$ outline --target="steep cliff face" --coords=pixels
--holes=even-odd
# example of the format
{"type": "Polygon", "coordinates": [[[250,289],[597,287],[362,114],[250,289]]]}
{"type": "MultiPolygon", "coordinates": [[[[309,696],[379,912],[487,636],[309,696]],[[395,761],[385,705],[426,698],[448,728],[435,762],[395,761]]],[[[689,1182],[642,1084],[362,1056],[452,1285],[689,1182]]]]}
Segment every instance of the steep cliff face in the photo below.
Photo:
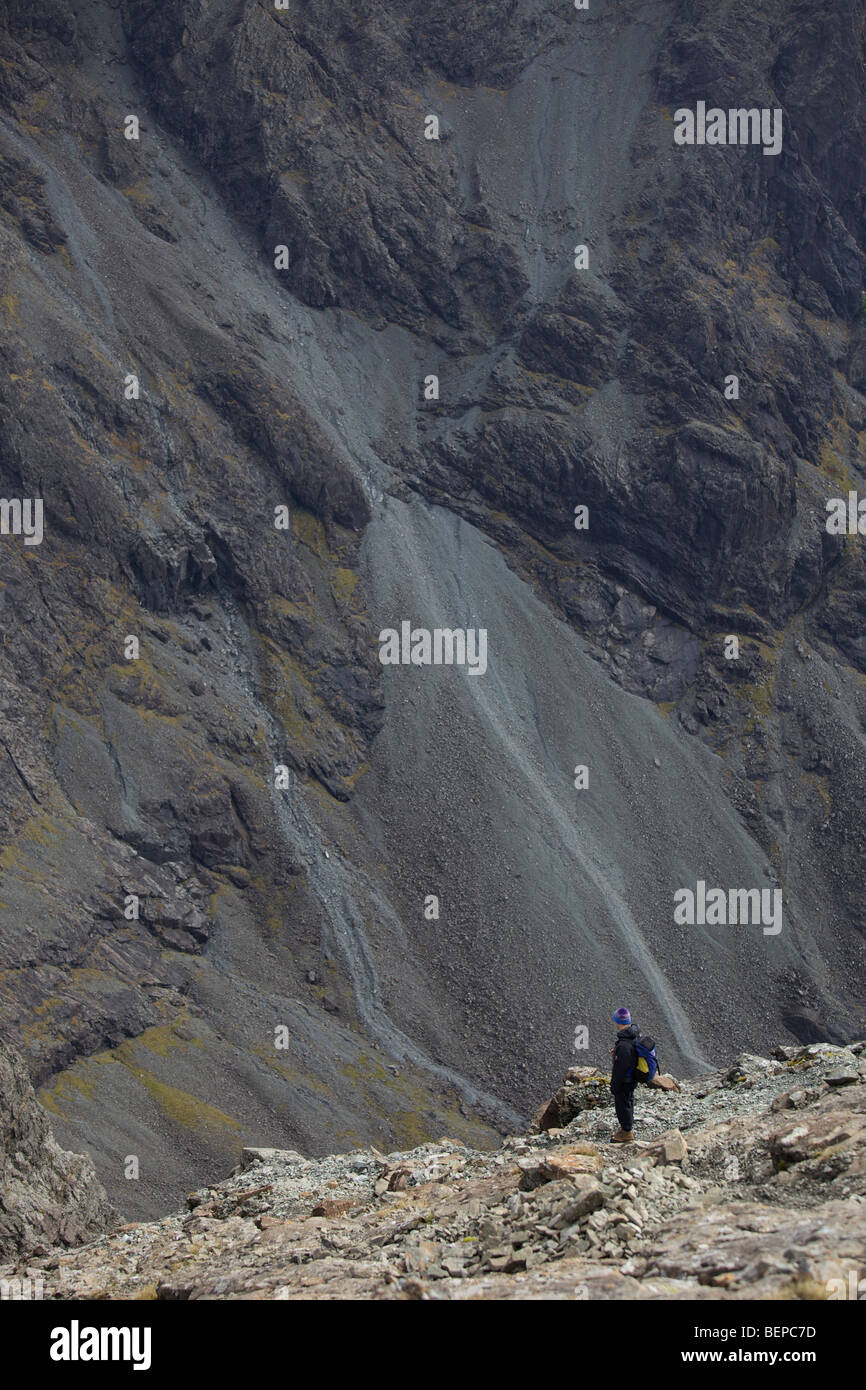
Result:
{"type": "Polygon", "coordinates": [[[112,1195],[132,1215],[160,1210],[254,1141],[325,1153],[352,1143],[405,1144],[444,1128],[471,1143],[488,1142],[558,1076],[578,1024],[588,1027],[593,1061],[605,1060],[610,1006],[625,997],[677,1066],[778,1038],[852,1037],[862,1016],[865,651],[862,541],[826,533],[825,501],[863,486],[864,374],[862,140],[863,19],[856,6],[718,4],[698,20],[686,2],[594,4],[588,14],[542,0],[472,6],[273,4],[9,4],[0,25],[0,247],[2,496],[44,499],[44,540],[0,537],[2,806],[0,1020],[24,1054],[63,1142],[89,1148],[112,1195]],[[401,624],[488,630],[488,671],[379,664],[377,634],[401,624]],[[697,104],[782,109],[783,148],[675,146],[674,112],[697,104]],[[784,890],[783,930],[676,924],[673,893],[697,884],[784,890]],[[137,1185],[122,1178],[128,1154],[142,1161],[137,1185]],[[589,789],[575,790],[574,765],[589,767],[589,789]]]}
{"type": "Polygon", "coordinates": [[[62,1150],[52,1135],[46,1116],[38,1103],[21,1057],[0,1041],[0,1256],[5,1260],[21,1258],[35,1252],[45,1254],[50,1246],[77,1244],[102,1232],[116,1218],[89,1158],[62,1150]]]}

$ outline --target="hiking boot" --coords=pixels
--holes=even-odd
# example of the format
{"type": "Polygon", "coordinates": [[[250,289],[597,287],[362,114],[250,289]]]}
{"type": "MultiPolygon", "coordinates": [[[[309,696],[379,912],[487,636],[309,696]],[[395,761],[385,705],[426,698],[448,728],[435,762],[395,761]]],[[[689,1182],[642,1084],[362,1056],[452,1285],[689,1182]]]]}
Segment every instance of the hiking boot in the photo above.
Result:
{"type": "Polygon", "coordinates": [[[634,1132],[631,1130],[627,1130],[619,1129],[616,1134],[612,1137],[611,1142],[614,1143],[634,1143],[634,1132]]]}

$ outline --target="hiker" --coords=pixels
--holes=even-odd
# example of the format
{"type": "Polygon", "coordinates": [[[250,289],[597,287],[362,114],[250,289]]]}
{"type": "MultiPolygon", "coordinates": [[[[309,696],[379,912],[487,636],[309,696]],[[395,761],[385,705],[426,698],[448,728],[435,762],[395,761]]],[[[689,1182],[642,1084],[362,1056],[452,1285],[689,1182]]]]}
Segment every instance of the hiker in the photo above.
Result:
{"type": "Polygon", "coordinates": [[[615,1047],[610,1051],[613,1061],[610,1087],[620,1128],[612,1138],[613,1143],[634,1143],[633,1121],[634,1101],[638,1055],[635,1044],[641,1032],[632,1022],[629,1010],[623,1006],[616,1009],[612,1016],[618,1035],[615,1047]]]}

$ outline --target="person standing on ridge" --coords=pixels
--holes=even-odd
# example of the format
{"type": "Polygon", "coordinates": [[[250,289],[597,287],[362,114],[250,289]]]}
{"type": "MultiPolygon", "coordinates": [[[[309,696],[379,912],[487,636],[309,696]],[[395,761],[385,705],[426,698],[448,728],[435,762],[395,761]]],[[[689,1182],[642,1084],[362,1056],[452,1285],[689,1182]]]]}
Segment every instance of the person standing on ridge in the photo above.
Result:
{"type": "Polygon", "coordinates": [[[615,1046],[611,1051],[613,1061],[610,1087],[620,1128],[612,1138],[613,1143],[634,1143],[633,1121],[636,1074],[638,1056],[635,1044],[640,1035],[640,1030],[632,1024],[630,1011],[624,1006],[617,1009],[612,1016],[618,1034],[615,1046]]]}

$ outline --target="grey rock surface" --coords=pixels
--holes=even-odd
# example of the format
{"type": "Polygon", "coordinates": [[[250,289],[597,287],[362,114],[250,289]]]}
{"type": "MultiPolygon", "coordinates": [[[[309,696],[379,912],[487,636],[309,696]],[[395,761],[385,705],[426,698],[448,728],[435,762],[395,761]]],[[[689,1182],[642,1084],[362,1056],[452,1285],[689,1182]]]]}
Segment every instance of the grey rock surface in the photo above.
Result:
{"type": "Polygon", "coordinates": [[[116,1214],[108,1201],[89,1157],[61,1149],[53,1137],[47,1118],[37,1100],[21,1058],[0,1039],[0,1258],[21,1257],[59,1245],[74,1246],[101,1233],[116,1220],[116,1214]]]}

